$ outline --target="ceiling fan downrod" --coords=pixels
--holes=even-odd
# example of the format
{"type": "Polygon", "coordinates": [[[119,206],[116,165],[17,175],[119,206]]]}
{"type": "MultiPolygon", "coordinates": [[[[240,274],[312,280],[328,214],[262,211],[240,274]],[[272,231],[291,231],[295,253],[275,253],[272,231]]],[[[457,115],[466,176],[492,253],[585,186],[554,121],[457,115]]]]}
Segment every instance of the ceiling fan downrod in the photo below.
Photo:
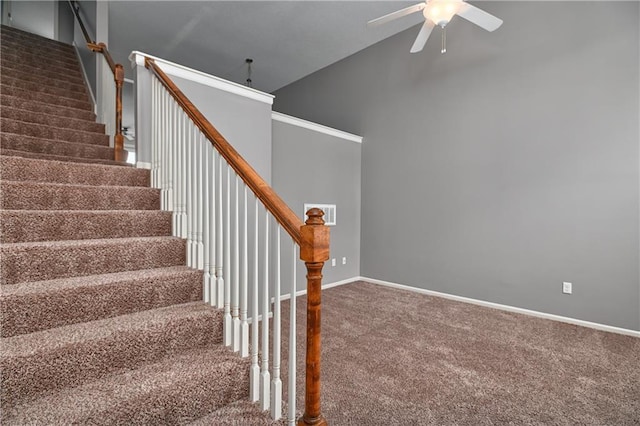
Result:
{"type": "Polygon", "coordinates": [[[442,26],[442,37],[441,54],[447,53],[446,52],[446,26],[442,26]]]}

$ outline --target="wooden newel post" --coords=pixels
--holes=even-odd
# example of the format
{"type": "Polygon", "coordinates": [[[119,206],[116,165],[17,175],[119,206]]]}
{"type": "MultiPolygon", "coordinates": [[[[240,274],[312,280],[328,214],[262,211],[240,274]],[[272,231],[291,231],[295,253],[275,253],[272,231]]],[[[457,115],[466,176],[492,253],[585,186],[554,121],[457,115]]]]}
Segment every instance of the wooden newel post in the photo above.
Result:
{"type": "Polygon", "coordinates": [[[115,67],[114,79],[116,87],[116,95],[115,112],[116,116],[115,125],[114,144],[115,152],[114,150],[115,161],[126,161],[127,159],[126,151],[124,149],[124,138],[122,132],[122,94],[124,79],[124,70],[122,64],[116,64],[115,67]]]}
{"type": "Polygon", "coordinates": [[[304,261],[307,268],[307,340],[306,363],[305,411],[303,417],[298,421],[298,426],[315,425],[328,425],[321,413],[321,381],[320,377],[321,365],[321,295],[322,270],[325,261],[329,259],[329,228],[325,226],[322,217],[324,212],[316,207],[307,212],[308,218],[305,225],[301,227],[300,259],[304,261]]]}

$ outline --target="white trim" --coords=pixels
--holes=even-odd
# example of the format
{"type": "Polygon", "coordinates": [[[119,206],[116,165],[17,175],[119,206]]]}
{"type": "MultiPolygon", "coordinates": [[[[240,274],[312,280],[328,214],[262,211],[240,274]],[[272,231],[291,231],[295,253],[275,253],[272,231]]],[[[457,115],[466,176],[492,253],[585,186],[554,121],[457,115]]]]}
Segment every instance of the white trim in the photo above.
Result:
{"type": "MultiPolygon", "coordinates": [[[[354,277],[331,283],[321,285],[322,290],[323,290],[355,282],[361,280],[361,277],[354,277]]],[[[281,301],[288,300],[291,298],[291,293],[286,293],[288,294],[283,294],[280,298],[281,301]]],[[[308,290],[304,289],[305,290],[300,290],[296,292],[296,297],[299,296],[306,295],[308,290]]]]}
{"type": "Polygon", "coordinates": [[[75,52],[82,72],[85,85],[89,93],[93,107],[93,111],[95,115],[97,111],[97,102],[93,92],[87,75],[86,70],[82,61],[78,47],[74,39],[72,43],[75,52]]]}
{"type": "Polygon", "coordinates": [[[464,297],[410,286],[366,277],[358,277],[357,280],[364,281],[374,284],[418,293],[452,300],[506,311],[572,324],[609,332],[631,336],[640,338],[640,331],[633,330],[592,322],[527,309],[464,297]]]}
{"type": "Polygon", "coordinates": [[[272,105],[274,97],[273,95],[233,82],[178,64],[138,51],[134,51],[128,56],[131,62],[133,67],[144,64],[144,56],[154,60],[166,74],[181,78],[224,91],[272,105]]]}
{"type": "Polygon", "coordinates": [[[151,169],[151,163],[147,162],[137,162],[136,164],[136,168],[145,169],[151,169]]]}
{"type": "Polygon", "coordinates": [[[272,120],[308,129],[314,131],[332,136],[349,141],[359,143],[363,143],[363,137],[329,127],[298,118],[274,111],[272,114],[272,120]]]}

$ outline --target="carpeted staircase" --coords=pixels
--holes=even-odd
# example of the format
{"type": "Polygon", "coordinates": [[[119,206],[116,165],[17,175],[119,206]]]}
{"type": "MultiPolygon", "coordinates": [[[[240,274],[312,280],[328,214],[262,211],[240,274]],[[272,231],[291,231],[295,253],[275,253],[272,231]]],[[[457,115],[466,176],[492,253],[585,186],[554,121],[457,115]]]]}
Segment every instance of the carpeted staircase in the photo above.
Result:
{"type": "Polygon", "coordinates": [[[268,424],[267,416],[247,401],[249,363],[222,345],[222,313],[202,302],[202,273],[185,266],[185,241],[171,236],[171,213],[159,210],[159,191],[149,187],[149,171],[116,163],[102,124],[97,125],[73,47],[5,26],[1,28],[0,236],[1,392],[2,424],[190,424],[268,424]]]}

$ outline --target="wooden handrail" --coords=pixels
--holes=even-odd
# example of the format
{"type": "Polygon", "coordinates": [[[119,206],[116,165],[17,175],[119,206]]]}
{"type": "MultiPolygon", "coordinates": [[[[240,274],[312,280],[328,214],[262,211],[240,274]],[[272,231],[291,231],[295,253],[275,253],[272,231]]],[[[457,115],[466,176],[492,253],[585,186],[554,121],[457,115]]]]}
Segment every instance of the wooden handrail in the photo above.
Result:
{"type": "Polygon", "coordinates": [[[152,59],[145,56],[145,67],[150,70],[217,150],[285,230],[300,247],[300,259],[304,261],[307,269],[307,335],[305,398],[305,412],[298,422],[298,426],[326,426],[327,422],[321,413],[321,293],[322,271],[324,264],[329,258],[329,249],[330,233],[322,218],[324,212],[316,207],[307,212],[308,219],[304,224],[290,208],[214,127],[152,59]]]}
{"type": "Polygon", "coordinates": [[[152,71],[171,95],[214,146],[227,162],[249,187],[298,245],[302,246],[300,229],[303,225],[302,221],[277,194],[216,129],[192,103],[175,84],[157,65],[153,59],[145,57],[145,67],[152,71]]]}
{"type": "Polygon", "coordinates": [[[114,161],[126,161],[126,153],[124,149],[124,136],[122,132],[122,89],[124,81],[124,69],[121,64],[116,64],[109,52],[105,43],[102,42],[98,43],[91,39],[82,19],[79,13],[79,6],[75,5],[73,0],[67,0],[74,13],[76,19],[82,31],[88,48],[95,53],[101,53],[105,59],[114,76],[114,81],[116,89],[115,116],[114,153],[114,161]]]}

